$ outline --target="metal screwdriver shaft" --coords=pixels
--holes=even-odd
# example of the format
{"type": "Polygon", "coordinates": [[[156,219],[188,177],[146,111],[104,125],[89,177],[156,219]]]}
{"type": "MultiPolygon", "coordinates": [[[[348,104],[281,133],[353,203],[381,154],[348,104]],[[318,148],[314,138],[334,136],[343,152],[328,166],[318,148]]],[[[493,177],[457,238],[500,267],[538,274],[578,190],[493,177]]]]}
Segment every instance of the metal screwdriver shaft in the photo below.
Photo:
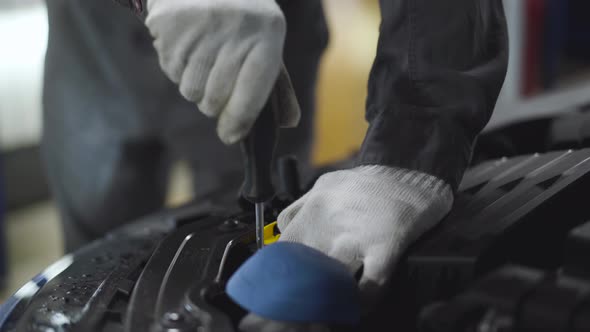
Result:
{"type": "Polygon", "coordinates": [[[256,236],[257,248],[261,250],[264,246],[264,203],[255,203],[255,212],[256,226],[255,224],[256,230],[256,236]]]}
{"type": "Polygon", "coordinates": [[[256,239],[258,250],[264,246],[264,204],[272,199],[275,194],[271,176],[274,153],[277,141],[279,127],[276,112],[273,108],[272,95],[271,98],[264,108],[249,134],[241,144],[245,170],[245,176],[241,194],[243,198],[255,204],[255,217],[256,239]]]}

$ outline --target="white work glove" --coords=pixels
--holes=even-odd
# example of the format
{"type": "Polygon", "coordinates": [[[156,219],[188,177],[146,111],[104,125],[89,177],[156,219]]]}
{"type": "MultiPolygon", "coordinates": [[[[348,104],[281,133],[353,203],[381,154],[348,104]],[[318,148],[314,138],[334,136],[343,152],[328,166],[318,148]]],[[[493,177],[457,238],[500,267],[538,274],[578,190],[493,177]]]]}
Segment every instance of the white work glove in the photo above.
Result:
{"type": "MultiPolygon", "coordinates": [[[[453,194],[450,186],[438,178],[418,172],[382,166],[362,166],[353,169],[333,172],[321,176],[310,191],[280,214],[278,220],[279,228],[282,233],[280,241],[298,242],[317,249],[347,265],[353,273],[362,265],[363,273],[359,284],[365,310],[379,300],[402,252],[413,242],[443,219],[452,207],[453,201],[453,194]]],[[[245,332],[261,331],[270,332],[296,331],[291,329],[292,325],[287,323],[283,325],[270,321],[266,323],[248,316],[244,320],[245,332]],[[253,325],[254,329],[246,329],[253,325]]],[[[304,327],[297,332],[308,331],[304,327]]]]}
{"type": "MultiPolygon", "coordinates": [[[[281,10],[274,0],[147,0],[148,13],[146,24],[152,36],[162,69],[171,80],[179,85],[180,92],[188,100],[197,104],[200,111],[209,117],[218,118],[217,131],[222,141],[227,144],[233,144],[243,139],[249,132],[272,91],[282,66],[282,55],[286,30],[286,22],[281,10]]],[[[299,118],[298,107],[293,106],[281,111],[292,113],[282,116],[284,126],[295,126],[299,118]]],[[[295,105],[293,97],[287,103],[295,105]]],[[[283,76],[280,80],[285,84],[283,76]]]]}

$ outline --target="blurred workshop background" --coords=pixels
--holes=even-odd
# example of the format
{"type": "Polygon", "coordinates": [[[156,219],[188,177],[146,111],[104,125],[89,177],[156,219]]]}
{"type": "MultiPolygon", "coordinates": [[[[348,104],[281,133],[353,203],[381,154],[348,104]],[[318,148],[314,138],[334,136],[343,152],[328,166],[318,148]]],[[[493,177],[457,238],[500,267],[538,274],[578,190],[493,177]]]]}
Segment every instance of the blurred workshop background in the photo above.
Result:
{"type": "MultiPolygon", "coordinates": [[[[47,21],[44,0],[0,0],[0,105],[0,279],[4,281],[4,287],[0,294],[0,300],[4,299],[37,273],[61,256],[62,251],[57,212],[50,199],[39,158],[39,142],[41,130],[41,85],[44,54],[47,42],[47,21]]],[[[586,0],[505,0],[511,47],[509,73],[497,108],[488,130],[516,121],[544,116],[590,103],[590,3],[586,0]]],[[[348,156],[360,145],[367,126],[363,118],[367,76],[373,59],[378,35],[379,11],[377,0],[324,0],[331,31],[330,47],[323,60],[316,127],[317,140],[314,151],[314,162],[322,164],[348,156]]],[[[180,163],[175,169],[169,193],[169,206],[179,205],[191,198],[187,170],[180,163]]]]}

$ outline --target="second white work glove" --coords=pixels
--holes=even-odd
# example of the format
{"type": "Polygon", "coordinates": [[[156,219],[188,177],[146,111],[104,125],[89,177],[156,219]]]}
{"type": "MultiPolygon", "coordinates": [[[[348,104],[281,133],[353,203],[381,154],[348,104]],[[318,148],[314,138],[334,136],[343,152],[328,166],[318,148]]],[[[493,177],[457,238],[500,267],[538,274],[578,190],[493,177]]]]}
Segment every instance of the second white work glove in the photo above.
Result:
{"type": "Polygon", "coordinates": [[[279,227],[282,233],[280,240],[301,243],[317,249],[342,262],[353,271],[363,265],[363,270],[359,285],[365,305],[378,299],[391,276],[401,254],[409,245],[442,220],[452,207],[453,201],[453,194],[450,186],[438,178],[419,172],[383,166],[362,166],[356,168],[328,173],[320,177],[311,190],[281,213],[278,219],[279,227]]]}
{"type": "MultiPolygon", "coordinates": [[[[281,10],[274,0],[148,0],[148,13],[146,24],[152,36],[162,69],[171,80],[179,85],[181,94],[188,100],[197,104],[201,112],[210,117],[218,118],[217,131],[222,141],[227,144],[233,144],[244,138],[249,132],[270,94],[281,69],[283,48],[286,31],[286,22],[281,10]]],[[[295,125],[300,114],[289,114],[281,117],[291,119],[290,123],[281,123],[287,126],[295,125]]],[[[297,107],[282,111],[299,112],[297,107]]]]}

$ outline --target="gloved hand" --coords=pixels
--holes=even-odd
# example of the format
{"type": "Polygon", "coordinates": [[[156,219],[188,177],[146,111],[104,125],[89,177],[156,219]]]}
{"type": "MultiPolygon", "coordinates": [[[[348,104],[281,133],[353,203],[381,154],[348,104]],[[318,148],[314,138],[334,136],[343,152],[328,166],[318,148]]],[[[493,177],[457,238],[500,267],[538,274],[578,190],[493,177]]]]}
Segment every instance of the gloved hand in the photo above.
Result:
{"type": "Polygon", "coordinates": [[[363,265],[363,272],[359,285],[363,299],[369,302],[375,300],[392,273],[400,255],[410,244],[442,220],[452,207],[453,195],[449,185],[435,177],[414,171],[383,166],[363,166],[351,169],[333,172],[321,176],[310,191],[282,212],[277,221],[282,234],[280,240],[298,242],[317,249],[341,261],[353,271],[363,265]]]}
{"type": "MultiPolygon", "coordinates": [[[[154,43],[162,69],[171,80],[179,85],[181,94],[188,100],[197,104],[201,112],[210,117],[218,118],[217,131],[219,136],[224,143],[231,144],[238,142],[248,134],[270,94],[281,69],[283,48],[286,31],[286,22],[281,10],[274,0],[147,0],[148,14],[145,22],[154,38],[154,43]]],[[[295,125],[299,118],[298,107],[282,110],[291,114],[281,116],[292,121],[281,125],[295,125]]]]}
{"type": "MultiPolygon", "coordinates": [[[[311,190],[279,215],[278,222],[282,234],[280,240],[301,243],[317,249],[341,261],[354,272],[362,265],[364,270],[359,284],[365,310],[378,300],[393,271],[401,253],[414,241],[439,222],[451,209],[453,202],[453,194],[450,186],[433,176],[413,171],[382,166],[362,166],[353,169],[333,172],[321,176],[311,190]]],[[[260,331],[279,332],[288,331],[289,324],[282,325],[272,322],[265,323],[247,316],[248,321],[257,321],[256,328],[260,331]]],[[[255,330],[243,329],[248,332],[255,330]]]]}

